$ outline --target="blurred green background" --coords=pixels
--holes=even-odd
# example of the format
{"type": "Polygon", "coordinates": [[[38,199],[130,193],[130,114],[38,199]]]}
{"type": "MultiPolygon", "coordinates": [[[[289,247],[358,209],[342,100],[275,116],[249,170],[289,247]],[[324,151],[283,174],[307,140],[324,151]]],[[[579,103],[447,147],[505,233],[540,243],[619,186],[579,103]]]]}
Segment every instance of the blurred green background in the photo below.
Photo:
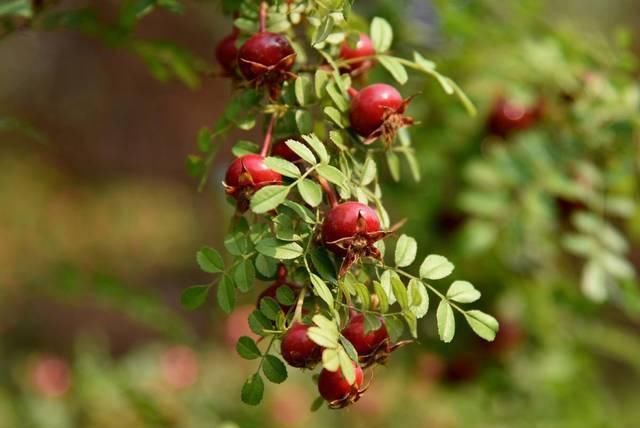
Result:
{"type": "MultiPolygon", "coordinates": [[[[246,316],[256,296],[243,296],[243,305],[228,319],[213,304],[192,314],[178,305],[181,289],[205,280],[193,257],[202,244],[219,248],[232,211],[219,184],[231,155],[227,149],[240,134],[228,137],[215,162],[211,184],[202,193],[185,171],[185,158],[194,151],[198,129],[215,121],[232,93],[227,82],[201,72],[212,66],[215,44],[231,29],[217,2],[185,1],[181,15],[160,9],[143,18],[132,31],[138,44],[121,43],[81,20],[8,32],[0,38],[0,427],[132,427],[566,427],[636,427],[640,421],[640,222],[638,187],[640,110],[637,60],[640,50],[640,5],[634,0],[597,1],[381,0],[355,2],[362,17],[384,16],[395,26],[395,50],[421,49],[461,85],[480,110],[471,118],[432,81],[403,88],[404,96],[420,92],[409,112],[423,124],[410,130],[421,160],[422,182],[388,183],[385,194],[393,217],[409,219],[405,229],[420,241],[425,253],[445,253],[482,292],[488,308],[503,324],[494,345],[481,344],[462,328],[452,345],[439,345],[430,316],[419,326],[425,339],[394,354],[388,367],[376,369],[373,385],[358,404],[344,411],[308,411],[317,393],[308,376],[293,374],[287,384],[269,386],[264,405],[255,409],[239,402],[240,386],[253,367],[235,355],[235,339],[248,331],[246,316]],[[594,172],[605,194],[620,202],[619,213],[601,215],[621,239],[610,276],[598,282],[584,273],[590,259],[566,242],[567,218],[576,210],[597,213],[600,199],[577,196],[561,182],[577,170],[594,172]],[[486,135],[487,117],[500,94],[524,103],[545,99],[545,119],[535,128],[503,140],[486,135]],[[543,180],[558,172],[559,181],[543,180]]],[[[93,7],[100,22],[114,22],[121,2],[68,0],[53,6],[57,12],[93,7]]],[[[373,78],[390,79],[376,68],[373,78]]]]}

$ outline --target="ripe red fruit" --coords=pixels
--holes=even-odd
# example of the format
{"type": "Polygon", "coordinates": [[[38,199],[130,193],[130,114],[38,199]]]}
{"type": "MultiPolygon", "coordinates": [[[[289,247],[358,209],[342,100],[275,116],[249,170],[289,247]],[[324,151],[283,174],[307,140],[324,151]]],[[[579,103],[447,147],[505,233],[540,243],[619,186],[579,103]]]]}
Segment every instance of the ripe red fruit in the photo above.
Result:
{"type": "Polygon", "coordinates": [[[325,217],[322,227],[322,241],[327,248],[339,256],[344,257],[340,270],[339,276],[343,276],[360,257],[366,256],[380,259],[380,251],[375,247],[374,243],[388,234],[380,229],[380,222],[375,210],[358,202],[350,201],[332,207],[325,217]]]}
{"type": "Polygon", "coordinates": [[[358,364],[354,363],[356,373],[354,385],[350,385],[344,377],[341,370],[333,372],[323,369],[319,375],[318,384],[319,394],[330,403],[330,407],[335,408],[339,408],[344,407],[358,400],[364,391],[361,389],[364,378],[364,374],[362,369],[358,364]]]}
{"type": "Polygon", "coordinates": [[[234,29],[232,33],[221,40],[218,44],[216,50],[216,58],[218,62],[228,75],[234,75],[237,68],[237,64],[238,49],[236,48],[236,44],[238,33],[237,29],[234,29]]]}
{"type": "Polygon", "coordinates": [[[358,354],[361,363],[366,367],[376,362],[382,362],[386,359],[391,349],[389,336],[383,321],[381,325],[378,329],[369,332],[365,334],[365,319],[364,315],[360,313],[356,313],[350,319],[348,323],[342,331],[342,335],[352,343],[358,354]]]}
{"type": "Polygon", "coordinates": [[[271,151],[271,156],[275,156],[280,157],[291,162],[296,162],[302,159],[292,150],[289,147],[286,143],[288,140],[296,138],[285,138],[277,141],[273,144],[271,151]]]}
{"type": "Polygon", "coordinates": [[[261,32],[254,35],[245,42],[239,50],[238,57],[238,64],[241,72],[245,79],[253,82],[257,85],[276,85],[281,83],[290,76],[289,70],[292,68],[295,60],[295,53],[287,38],[279,34],[268,32],[261,32]]]}
{"type": "Polygon", "coordinates": [[[403,115],[408,101],[404,100],[399,92],[392,86],[385,84],[373,84],[364,88],[353,96],[351,101],[350,116],[351,126],[356,133],[366,138],[365,144],[370,144],[381,136],[387,144],[391,143],[398,129],[413,123],[412,119],[403,115]]]}
{"type": "MultiPolygon", "coordinates": [[[[346,40],[342,43],[340,51],[340,58],[344,60],[355,60],[359,58],[364,58],[374,56],[376,53],[371,40],[366,34],[360,33],[359,39],[354,48],[350,47],[346,40]]],[[[373,64],[372,59],[362,59],[364,60],[350,62],[343,70],[348,72],[360,74],[370,69],[373,64]]]]}
{"type": "Polygon", "coordinates": [[[310,326],[308,325],[295,322],[287,331],[282,338],[281,345],[281,352],[284,359],[289,365],[299,368],[310,368],[314,366],[321,360],[322,354],[322,348],[310,339],[307,333],[310,326]]]}
{"type": "Polygon", "coordinates": [[[535,124],[542,114],[542,102],[540,101],[533,106],[526,106],[507,99],[501,96],[496,99],[488,118],[487,125],[488,132],[493,135],[505,138],[517,131],[526,130],[535,124]]]}
{"type": "Polygon", "coordinates": [[[265,165],[263,156],[253,154],[248,154],[236,159],[229,167],[226,173],[224,185],[227,193],[237,200],[237,207],[241,212],[247,209],[250,196],[257,190],[267,185],[282,183],[282,176],[265,165]]]}
{"type": "Polygon", "coordinates": [[[344,256],[350,247],[359,244],[368,246],[368,242],[353,242],[355,238],[361,235],[373,234],[377,235],[380,230],[380,224],[377,213],[370,207],[361,203],[353,201],[349,201],[338,205],[332,208],[326,215],[322,228],[322,238],[328,249],[339,255],[344,256]]]}

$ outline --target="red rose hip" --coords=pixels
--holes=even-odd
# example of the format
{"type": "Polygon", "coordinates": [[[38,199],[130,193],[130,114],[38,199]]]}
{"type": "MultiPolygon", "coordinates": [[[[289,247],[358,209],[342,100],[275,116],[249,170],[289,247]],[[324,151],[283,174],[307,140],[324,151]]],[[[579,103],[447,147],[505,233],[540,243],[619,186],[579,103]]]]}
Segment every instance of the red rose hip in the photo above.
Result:
{"type": "Polygon", "coordinates": [[[344,71],[361,73],[369,69],[373,64],[371,59],[366,57],[373,57],[376,53],[371,40],[366,34],[360,33],[358,42],[357,42],[355,47],[350,47],[346,40],[345,40],[341,46],[340,53],[340,59],[349,61],[349,64],[344,67],[344,71]],[[359,58],[365,58],[359,61],[355,61],[359,58]]]}
{"type": "Polygon", "coordinates": [[[216,58],[218,62],[228,75],[232,75],[235,74],[237,67],[237,61],[238,51],[235,44],[237,40],[238,31],[235,28],[232,33],[221,40],[218,44],[216,50],[216,58]]]}
{"type": "Polygon", "coordinates": [[[275,84],[280,83],[288,78],[288,73],[295,61],[295,53],[290,43],[287,38],[279,34],[268,32],[259,32],[247,40],[240,48],[238,54],[238,65],[242,74],[246,80],[253,81],[257,84],[275,84]]]}
{"type": "Polygon", "coordinates": [[[354,242],[355,238],[362,234],[364,238],[368,233],[375,233],[380,232],[380,224],[378,216],[374,209],[358,202],[350,201],[338,205],[332,208],[326,215],[322,228],[322,239],[328,249],[339,255],[345,255],[349,247],[358,244],[366,245],[368,242],[354,242]]]}
{"type": "Polygon", "coordinates": [[[282,176],[265,165],[263,156],[253,154],[248,154],[234,160],[226,172],[224,185],[228,194],[235,198],[238,202],[238,209],[244,212],[248,207],[249,197],[257,190],[267,185],[282,183],[282,176]]]}
{"type": "Polygon", "coordinates": [[[282,158],[291,162],[296,162],[302,159],[292,150],[289,147],[285,142],[291,139],[297,140],[294,138],[284,138],[286,139],[281,139],[275,142],[271,150],[271,156],[276,156],[282,158]]]}
{"type": "Polygon", "coordinates": [[[281,345],[281,352],[284,359],[289,365],[299,368],[310,368],[314,366],[321,360],[322,354],[322,348],[310,339],[307,333],[310,326],[295,322],[287,331],[282,338],[281,345]]]}
{"type": "Polygon", "coordinates": [[[361,136],[366,138],[365,144],[370,144],[381,136],[387,145],[391,143],[399,128],[413,124],[413,119],[403,114],[409,100],[404,100],[399,92],[392,86],[385,84],[372,84],[359,91],[351,90],[352,97],[350,111],[350,121],[352,129],[361,136]]]}
{"type": "Polygon", "coordinates": [[[354,362],[355,374],[355,382],[351,386],[344,377],[340,369],[334,372],[323,369],[319,375],[318,384],[318,389],[321,396],[330,403],[330,407],[344,407],[358,400],[363,392],[361,388],[364,380],[364,374],[362,368],[354,362]]]}
{"type": "Polygon", "coordinates": [[[379,328],[365,334],[365,327],[364,323],[365,319],[364,314],[358,313],[351,317],[348,323],[342,331],[342,335],[350,341],[363,361],[369,360],[379,352],[388,352],[389,344],[389,336],[383,321],[379,328]]]}

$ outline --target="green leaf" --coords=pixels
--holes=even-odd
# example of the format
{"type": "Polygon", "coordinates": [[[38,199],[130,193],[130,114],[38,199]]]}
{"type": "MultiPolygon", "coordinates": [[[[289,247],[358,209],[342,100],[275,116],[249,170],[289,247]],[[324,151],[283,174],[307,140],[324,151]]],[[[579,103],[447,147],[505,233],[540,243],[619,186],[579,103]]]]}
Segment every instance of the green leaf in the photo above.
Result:
{"type": "Polygon", "coordinates": [[[450,342],[453,338],[455,333],[455,319],[453,309],[447,300],[443,299],[439,304],[437,310],[436,316],[438,328],[440,339],[446,343],[450,342]]]}
{"type": "Polygon", "coordinates": [[[417,331],[417,319],[414,313],[410,311],[404,311],[402,315],[409,328],[411,335],[415,338],[419,337],[418,336],[417,331]]]}
{"type": "Polygon", "coordinates": [[[276,157],[267,157],[264,161],[265,165],[271,169],[279,173],[284,176],[294,178],[300,177],[300,171],[296,165],[284,159],[276,157]]]}
{"type": "Polygon", "coordinates": [[[246,233],[240,232],[235,232],[225,237],[224,244],[225,247],[229,253],[235,256],[241,256],[247,253],[251,245],[248,237],[246,233]]]}
{"type": "Polygon", "coordinates": [[[288,186],[280,185],[269,185],[258,190],[252,197],[250,203],[251,210],[255,213],[260,214],[265,213],[274,209],[286,200],[290,189],[288,186]]]}
{"type": "Polygon", "coordinates": [[[240,140],[232,147],[231,151],[234,156],[239,157],[249,154],[256,154],[260,152],[260,147],[256,144],[250,141],[240,140]]]}
{"type": "Polygon", "coordinates": [[[309,148],[307,148],[304,144],[292,139],[288,139],[285,143],[288,147],[302,159],[312,165],[316,165],[317,161],[315,157],[309,148]]]}
{"type": "Polygon", "coordinates": [[[257,359],[262,355],[259,349],[253,339],[247,336],[241,336],[237,342],[236,346],[236,350],[239,355],[243,358],[249,360],[257,359]]]}
{"type": "Polygon", "coordinates": [[[406,70],[404,66],[394,57],[381,55],[377,57],[380,63],[392,76],[397,82],[403,85],[408,81],[408,75],[406,70]]]}
{"type": "Polygon", "coordinates": [[[346,180],[347,180],[343,173],[338,169],[330,165],[326,164],[322,164],[317,167],[317,172],[323,177],[330,182],[335,184],[341,187],[345,186],[346,180]]]}
{"type": "Polygon", "coordinates": [[[408,308],[409,304],[408,296],[407,291],[403,283],[397,274],[391,276],[391,286],[395,297],[398,302],[403,309],[408,308]]]}
{"type": "Polygon", "coordinates": [[[273,258],[267,257],[262,254],[258,254],[255,260],[255,266],[258,272],[263,276],[267,278],[273,278],[277,271],[277,262],[273,258]]]}
{"type": "Polygon", "coordinates": [[[327,93],[337,108],[341,112],[346,112],[349,110],[350,104],[348,99],[344,97],[340,90],[337,87],[336,82],[330,82],[326,87],[327,93]]]}
{"type": "Polygon", "coordinates": [[[310,78],[306,75],[300,75],[295,81],[295,93],[296,99],[300,106],[304,106],[308,105],[311,101],[313,96],[313,91],[312,84],[310,78]]]}
{"type": "Polygon", "coordinates": [[[331,14],[327,14],[322,20],[319,27],[318,27],[311,43],[314,47],[322,42],[326,40],[326,39],[332,31],[334,27],[334,21],[331,14]]]}
{"type": "MultiPolygon", "coordinates": [[[[415,182],[420,182],[421,178],[421,173],[419,164],[417,159],[413,151],[414,150],[406,150],[402,153],[404,153],[406,159],[412,176],[415,182]]],[[[403,135],[400,131],[398,135],[403,135]]]]}
{"type": "Polygon", "coordinates": [[[456,302],[463,303],[471,303],[478,300],[481,296],[481,294],[470,282],[464,281],[454,281],[448,290],[446,295],[448,299],[456,302]]]}
{"type": "Polygon", "coordinates": [[[267,378],[269,380],[274,383],[281,383],[285,381],[288,376],[286,367],[280,359],[273,355],[265,355],[262,366],[263,372],[267,378]]]}
{"type": "Polygon", "coordinates": [[[248,323],[251,331],[258,335],[262,336],[266,335],[263,330],[272,328],[272,322],[267,318],[258,310],[254,310],[248,317],[248,323]]]}
{"type": "Polygon", "coordinates": [[[454,265],[443,256],[439,255],[428,255],[425,259],[420,267],[420,277],[424,279],[438,280],[446,277],[451,274],[454,269],[454,265]]]}
{"type": "Polygon", "coordinates": [[[327,370],[332,372],[336,372],[340,367],[340,362],[338,349],[334,347],[327,347],[322,354],[322,364],[323,368],[327,370]]]}
{"type": "Polygon", "coordinates": [[[370,29],[371,37],[376,53],[381,53],[386,52],[390,48],[393,41],[393,31],[391,26],[385,19],[378,17],[374,17],[371,23],[370,29]]]}
{"type": "Polygon", "coordinates": [[[419,319],[423,317],[427,314],[429,307],[429,296],[425,284],[414,278],[410,280],[408,285],[409,307],[410,311],[419,319]]]}
{"type": "Polygon", "coordinates": [[[626,260],[624,256],[620,256],[608,251],[601,251],[598,255],[600,263],[601,263],[603,268],[612,276],[619,279],[633,279],[635,275],[633,265],[626,260]]]}
{"type": "Polygon", "coordinates": [[[389,316],[385,318],[385,326],[392,342],[396,342],[402,335],[404,331],[404,324],[401,319],[396,316],[389,316]]]}
{"type": "Polygon", "coordinates": [[[258,405],[262,400],[264,392],[264,384],[262,379],[259,373],[255,373],[255,374],[249,377],[245,383],[242,388],[241,396],[241,400],[245,403],[251,405],[258,405]]]}
{"type": "Polygon", "coordinates": [[[315,412],[319,410],[325,402],[326,402],[322,396],[318,396],[312,403],[310,410],[311,412],[315,412]]]}
{"type": "Polygon", "coordinates": [[[387,294],[384,289],[378,281],[373,281],[374,291],[379,301],[379,308],[380,312],[385,313],[389,310],[389,303],[388,299],[387,294]]]}
{"type": "Polygon", "coordinates": [[[339,110],[333,107],[329,106],[324,108],[324,112],[335,124],[344,129],[346,126],[345,120],[344,120],[342,115],[339,110]]]}
{"type": "Polygon", "coordinates": [[[355,371],[354,362],[350,359],[348,355],[341,346],[338,350],[338,357],[341,371],[343,376],[347,381],[349,385],[353,385],[356,379],[356,375],[355,371]]]}
{"type": "Polygon", "coordinates": [[[465,317],[468,323],[475,333],[482,338],[488,341],[493,341],[499,329],[498,321],[493,317],[479,310],[471,310],[465,313],[465,317]]]}
{"type": "Polygon", "coordinates": [[[358,356],[357,351],[353,345],[347,338],[342,335],[340,335],[339,339],[340,343],[349,357],[351,359],[354,361],[358,361],[358,356]]]}
{"type": "Polygon", "coordinates": [[[312,319],[315,325],[309,328],[307,332],[308,337],[315,343],[326,348],[337,348],[340,334],[337,327],[334,322],[321,315],[315,315],[312,319]]]}
{"type": "Polygon", "coordinates": [[[197,145],[199,150],[204,153],[208,153],[211,150],[214,137],[211,131],[206,127],[200,128],[197,138],[197,145]]]}
{"type": "Polygon", "coordinates": [[[216,250],[209,247],[204,247],[197,252],[196,259],[199,266],[201,270],[205,272],[212,273],[218,273],[224,271],[224,264],[223,260],[221,256],[216,250]]]}
{"type": "Polygon", "coordinates": [[[377,166],[375,161],[371,157],[367,157],[364,164],[360,182],[362,186],[367,186],[373,182],[377,175],[377,166]]]}
{"type": "Polygon", "coordinates": [[[437,65],[433,62],[426,59],[420,54],[419,53],[414,51],[414,61],[423,71],[428,72],[435,70],[436,66],[437,65]]]}
{"type": "Polygon", "coordinates": [[[293,201],[287,200],[282,204],[293,211],[305,222],[311,224],[315,223],[316,219],[313,213],[307,208],[302,205],[297,203],[293,201]]]}
{"type": "Polygon", "coordinates": [[[331,132],[330,130],[329,136],[330,140],[342,151],[348,150],[345,144],[346,143],[344,134],[341,132],[336,130],[332,130],[331,132]]]}
{"type": "Polygon", "coordinates": [[[595,260],[590,260],[583,269],[581,283],[582,292],[590,299],[596,302],[603,302],[607,297],[608,292],[606,283],[607,275],[602,265],[595,260]]]}
{"type": "Polygon", "coordinates": [[[318,276],[310,272],[310,279],[313,286],[315,293],[330,307],[328,308],[333,308],[334,304],[334,299],[332,294],[330,290],[324,281],[318,276]]]}
{"type": "Polygon", "coordinates": [[[296,303],[296,297],[294,291],[290,287],[286,286],[279,286],[276,291],[276,298],[279,303],[283,305],[290,306],[296,303]]]}
{"type": "Polygon", "coordinates": [[[310,258],[312,263],[315,268],[316,272],[318,272],[322,279],[331,282],[335,282],[337,278],[335,266],[330,258],[328,250],[324,247],[314,247],[309,253],[310,258]]]}
{"type": "Polygon", "coordinates": [[[295,117],[296,123],[298,130],[301,134],[312,132],[313,128],[313,119],[312,115],[309,111],[303,110],[297,110],[295,113],[295,117]]]}
{"type": "Polygon", "coordinates": [[[313,207],[317,207],[322,201],[323,194],[320,185],[314,181],[307,179],[303,179],[297,182],[297,187],[298,191],[303,199],[306,203],[313,207]]]}
{"type": "Polygon", "coordinates": [[[387,165],[388,165],[391,176],[394,181],[398,182],[401,178],[400,161],[396,153],[390,150],[387,150],[385,156],[386,154],[387,165]]]}
{"type": "Polygon", "coordinates": [[[208,171],[203,159],[197,155],[189,155],[186,160],[186,169],[188,174],[193,177],[201,177],[208,171]]]}
{"type": "Polygon", "coordinates": [[[256,250],[260,253],[266,256],[281,260],[285,260],[294,259],[301,256],[303,253],[303,248],[298,244],[294,242],[285,242],[277,240],[273,238],[269,238],[259,241],[256,245],[256,250]]]}
{"type": "Polygon", "coordinates": [[[417,250],[417,241],[413,238],[404,234],[401,235],[396,244],[395,255],[395,262],[398,267],[405,267],[411,265],[414,261],[416,256],[417,250]]]}
{"type": "Polygon", "coordinates": [[[364,309],[369,309],[370,305],[370,296],[369,291],[366,285],[362,283],[358,282],[354,283],[354,288],[359,299],[362,305],[363,310],[364,309]]]}
{"type": "Polygon", "coordinates": [[[391,282],[392,277],[398,277],[397,273],[391,270],[387,270],[381,275],[380,280],[381,286],[385,292],[387,296],[389,305],[393,305],[396,301],[396,298],[392,291],[392,280],[391,282]]]}
{"type": "Polygon", "coordinates": [[[331,75],[331,73],[321,69],[316,71],[314,79],[315,85],[315,93],[317,98],[322,98],[324,90],[331,75]]]}
{"type": "Polygon", "coordinates": [[[276,300],[270,297],[263,297],[260,301],[260,310],[263,315],[267,318],[273,321],[276,320],[281,309],[280,306],[276,300]]]}
{"type": "Polygon", "coordinates": [[[210,287],[207,285],[196,285],[188,288],[183,291],[181,297],[181,305],[190,310],[193,310],[201,306],[206,301],[210,287]]]}
{"type": "Polygon", "coordinates": [[[315,134],[311,134],[307,135],[302,135],[302,137],[309,146],[315,151],[319,158],[321,163],[325,163],[329,162],[330,158],[325,146],[323,142],[321,142],[315,134]]]}
{"type": "Polygon", "coordinates": [[[255,279],[255,269],[251,260],[244,260],[237,264],[233,270],[232,276],[238,290],[244,293],[247,292],[253,288],[255,279]]]}
{"type": "Polygon", "coordinates": [[[218,285],[217,290],[217,299],[219,307],[226,313],[229,314],[234,309],[236,300],[235,292],[235,288],[232,280],[227,275],[223,275],[218,285]]]}
{"type": "Polygon", "coordinates": [[[370,333],[379,329],[382,324],[380,318],[376,315],[368,313],[364,313],[364,334],[366,335],[370,333]]]}

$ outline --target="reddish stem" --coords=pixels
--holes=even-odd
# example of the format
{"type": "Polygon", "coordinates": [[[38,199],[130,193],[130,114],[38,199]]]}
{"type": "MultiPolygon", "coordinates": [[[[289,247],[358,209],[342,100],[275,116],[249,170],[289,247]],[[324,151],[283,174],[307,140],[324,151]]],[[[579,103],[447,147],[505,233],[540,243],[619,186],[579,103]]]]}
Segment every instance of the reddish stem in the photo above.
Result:
{"type": "Polygon", "coordinates": [[[359,92],[354,88],[353,87],[349,87],[347,91],[350,97],[353,98],[358,95],[359,92]]]}
{"type": "Polygon", "coordinates": [[[259,17],[259,31],[261,32],[265,32],[266,30],[266,26],[268,9],[268,5],[266,1],[263,1],[260,6],[259,17]]]}
{"type": "Polygon", "coordinates": [[[276,114],[272,115],[272,116],[266,132],[261,150],[260,156],[266,157],[269,152],[271,146],[272,136],[276,121],[276,114]]]}
{"type": "Polygon", "coordinates": [[[322,188],[327,195],[331,207],[334,207],[338,205],[338,201],[334,190],[326,179],[318,175],[317,179],[322,188]]]}

